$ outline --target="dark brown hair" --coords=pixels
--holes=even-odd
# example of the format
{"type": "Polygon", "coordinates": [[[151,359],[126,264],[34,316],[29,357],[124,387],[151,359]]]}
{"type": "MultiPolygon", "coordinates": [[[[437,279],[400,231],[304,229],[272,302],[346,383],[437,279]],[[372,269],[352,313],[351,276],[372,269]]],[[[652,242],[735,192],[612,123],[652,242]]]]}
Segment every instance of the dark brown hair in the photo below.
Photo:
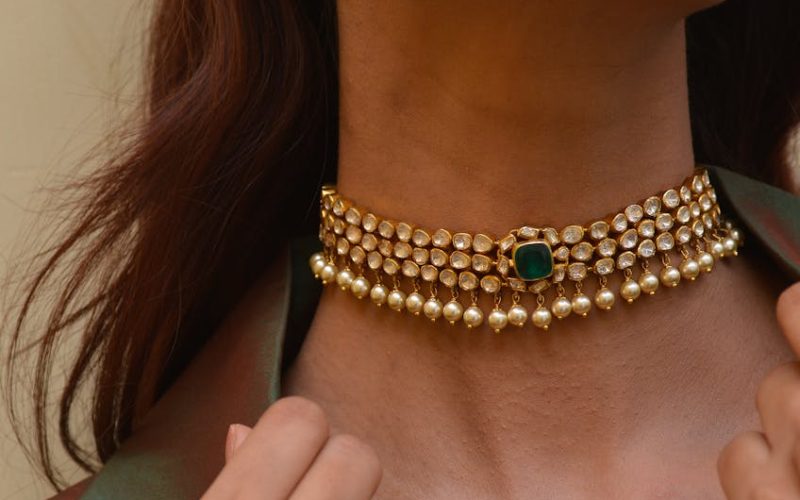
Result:
{"type": "MultiPolygon", "coordinates": [[[[290,236],[290,227],[313,232],[317,189],[324,179],[335,176],[338,96],[334,0],[161,0],[156,7],[151,31],[146,117],[132,129],[119,153],[100,170],[70,187],[81,196],[71,210],[72,225],[62,240],[42,254],[44,259],[28,285],[13,326],[8,361],[11,373],[24,347],[21,339],[34,307],[44,294],[57,290],[44,330],[35,342],[34,401],[36,412],[36,452],[49,479],[59,487],[63,481],[51,459],[47,414],[53,354],[68,329],[79,323],[80,344],[59,401],[59,434],[68,454],[87,471],[107,460],[207,339],[280,247],[274,235],[290,236]],[[80,388],[90,388],[94,446],[79,445],[70,423],[80,388]]],[[[795,107],[800,96],[800,18],[795,0],[731,0],[721,6],[695,16],[688,23],[689,71],[696,155],[700,161],[724,165],[771,182],[781,183],[786,161],[782,155],[789,132],[798,121],[795,107]]]]}

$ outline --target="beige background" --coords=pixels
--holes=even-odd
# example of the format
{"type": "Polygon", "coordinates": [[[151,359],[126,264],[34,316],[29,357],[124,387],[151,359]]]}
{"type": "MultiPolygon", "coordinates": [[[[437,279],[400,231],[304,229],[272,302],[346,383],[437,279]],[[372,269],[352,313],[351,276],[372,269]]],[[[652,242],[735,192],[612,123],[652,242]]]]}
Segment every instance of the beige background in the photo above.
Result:
{"type": "MultiPolygon", "coordinates": [[[[146,3],[140,0],[0,0],[0,273],[5,273],[10,258],[21,251],[19,243],[25,237],[25,229],[33,222],[36,200],[32,193],[53,179],[55,174],[74,167],[119,116],[117,93],[122,89],[125,102],[130,99],[138,72],[140,42],[146,3]]],[[[49,497],[49,491],[33,473],[16,445],[3,412],[0,416],[0,500],[49,497]]]]}

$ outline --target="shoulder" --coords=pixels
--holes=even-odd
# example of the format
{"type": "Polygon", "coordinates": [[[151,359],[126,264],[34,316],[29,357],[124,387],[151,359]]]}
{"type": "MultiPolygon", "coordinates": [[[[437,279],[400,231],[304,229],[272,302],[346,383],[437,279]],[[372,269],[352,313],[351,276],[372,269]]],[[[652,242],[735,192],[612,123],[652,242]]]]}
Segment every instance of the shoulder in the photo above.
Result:
{"type": "Polygon", "coordinates": [[[87,478],[80,482],[75,484],[51,497],[51,500],[72,500],[79,499],[87,489],[94,477],[87,478]]]}

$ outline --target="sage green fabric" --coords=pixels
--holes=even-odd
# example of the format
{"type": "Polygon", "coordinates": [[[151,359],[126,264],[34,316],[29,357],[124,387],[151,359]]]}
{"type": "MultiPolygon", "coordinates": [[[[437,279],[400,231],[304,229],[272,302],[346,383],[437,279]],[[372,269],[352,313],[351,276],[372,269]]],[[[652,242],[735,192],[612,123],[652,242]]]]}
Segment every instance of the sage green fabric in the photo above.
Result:
{"type": "MultiPolygon", "coordinates": [[[[157,405],[145,423],[120,449],[93,481],[83,497],[87,499],[186,499],[199,498],[222,465],[223,447],[227,425],[234,422],[253,423],[268,405],[280,395],[280,381],[283,370],[290,365],[300,348],[314,312],[321,288],[307,270],[307,259],[319,246],[314,234],[294,240],[284,256],[276,261],[264,286],[266,300],[256,305],[258,314],[248,316],[247,324],[232,321],[232,326],[221,330],[157,405]],[[224,401],[240,401],[233,406],[224,401]]],[[[743,224],[748,245],[760,245],[785,272],[787,279],[800,280],[800,198],[721,168],[709,167],[722,204],[743,224]]]]}
{"type": "Polygon", "coordinates": [[[760,245],[786,273],[787,277],[793,281],[800,280],[800,197],[764,183],[758,182],[739,174],[723,168],[707,166],[726,214],[735,214],[737,220],[743,228],[746,236],[751,242],[760,245]]]}

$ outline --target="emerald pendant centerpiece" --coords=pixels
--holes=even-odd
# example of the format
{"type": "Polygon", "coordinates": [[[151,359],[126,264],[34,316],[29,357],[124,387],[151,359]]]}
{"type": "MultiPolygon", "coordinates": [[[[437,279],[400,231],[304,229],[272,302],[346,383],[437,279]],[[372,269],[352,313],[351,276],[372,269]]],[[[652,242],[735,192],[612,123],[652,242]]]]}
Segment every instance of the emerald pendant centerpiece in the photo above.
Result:
{"type": "Polygon", "coordinates": [[[534,281],[546,278],[552,275],[553,271],[553,256],[550,246],[546,241],[540,240],[534,240],[516,244],[514,247],[512,256],[513,266],[519,278],[526,281],[534,281]]]}

